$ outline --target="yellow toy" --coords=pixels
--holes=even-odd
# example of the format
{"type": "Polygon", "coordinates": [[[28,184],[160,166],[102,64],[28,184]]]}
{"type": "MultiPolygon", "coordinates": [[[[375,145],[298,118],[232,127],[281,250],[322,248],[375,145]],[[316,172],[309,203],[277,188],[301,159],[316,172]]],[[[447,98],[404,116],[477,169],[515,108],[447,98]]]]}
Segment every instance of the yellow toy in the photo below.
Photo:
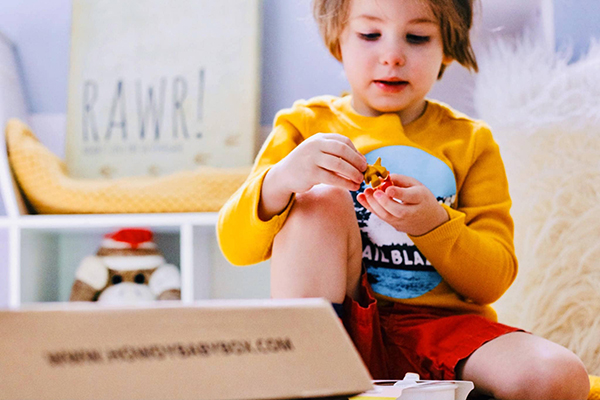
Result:
{"type": "Polygon", "coordinates": [[[379,189],[385,191],[385,189],[393,184],[389,176],[389,173],[386,168],[381,165],[381,158],[377,158],[376,162],[372,165],[367,165],[367,169],[364,173],[365,184],[371,184],[373,189],[379,189]]]}

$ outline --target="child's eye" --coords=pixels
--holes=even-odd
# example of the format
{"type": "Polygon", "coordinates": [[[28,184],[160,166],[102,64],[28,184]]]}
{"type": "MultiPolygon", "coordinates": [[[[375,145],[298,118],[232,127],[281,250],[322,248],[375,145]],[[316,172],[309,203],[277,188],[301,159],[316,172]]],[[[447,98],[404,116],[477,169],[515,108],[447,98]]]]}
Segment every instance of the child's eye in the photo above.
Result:
{"type": "Polygon", "coordinates": [[[420,44],[427,43],[430,39],[430,37],[428,36],[422,36],[410,34],[409,33],[406,37],[407,41],[412,44],[420,44]]]}
{"type": "Polygon", "coordinates": [[[359,37],[364,40],[369,41],[374,41],[378,39],[381,35],[382,34],[376,33],[359,33],[359,37]]]}

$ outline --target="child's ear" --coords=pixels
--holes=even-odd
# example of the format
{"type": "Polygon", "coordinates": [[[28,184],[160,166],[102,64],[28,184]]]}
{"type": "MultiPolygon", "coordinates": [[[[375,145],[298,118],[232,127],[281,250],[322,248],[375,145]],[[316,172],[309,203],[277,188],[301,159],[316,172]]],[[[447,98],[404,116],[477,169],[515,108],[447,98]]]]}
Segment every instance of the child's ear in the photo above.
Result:
{"type": "Polygon", "coordinates": [[[443,57],[442,64],[446,66],[450,65],[454,60],[451,56],[445,55],[443,57]]]}

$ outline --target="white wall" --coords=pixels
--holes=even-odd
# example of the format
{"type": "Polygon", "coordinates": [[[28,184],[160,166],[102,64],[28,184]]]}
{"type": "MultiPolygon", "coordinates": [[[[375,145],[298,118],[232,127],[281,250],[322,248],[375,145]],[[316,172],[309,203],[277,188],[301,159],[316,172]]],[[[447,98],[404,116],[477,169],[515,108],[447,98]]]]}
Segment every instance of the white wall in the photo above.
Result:
{"type": "Polygon", "coordinates": [[[17,45],[24,72],[26,94],[28,95],[30,111],[34,113],[64,113],[66,109],[66,96],[69,54],[70,16],[71,5],[70,0],[1,0],[0,5],[0,29],[17,45]]]}
{"type": "Polygon", "coordinates": [[[581,56],[586,53],[590,43],[590,38],[600,39],[600,0],[554,0],[554,20],[556,41],[556,45],[559,50],[565,47],[572,47],[574,59],[578,59],[581,56]]]}
{"type": "MultiPolygon", "coordinates": [[[[310,0],[264,0],[262,99],[262,124],[270,124],[277,110],[291,105],[294,100],[322,94],[338,94],[347,87],[340,65],[328,53],[322,44],[311,14],[310,0]]],[[[31,113],[65,113],[68,73],[71,0],[1,0],[0,5],[0,28],[18,47],[24,70],[25,86],[31,113]]],[[[529,21],[540,0],[481,0],[482,17],[477,19],[477,27],[474,33],[477,47],[491,37],[520,31],[529,21]]],[[[472,82],[456,65],[435,89],[433,96],[449,103],[466,112],[473,112],[463,85],[472,82]]]]}

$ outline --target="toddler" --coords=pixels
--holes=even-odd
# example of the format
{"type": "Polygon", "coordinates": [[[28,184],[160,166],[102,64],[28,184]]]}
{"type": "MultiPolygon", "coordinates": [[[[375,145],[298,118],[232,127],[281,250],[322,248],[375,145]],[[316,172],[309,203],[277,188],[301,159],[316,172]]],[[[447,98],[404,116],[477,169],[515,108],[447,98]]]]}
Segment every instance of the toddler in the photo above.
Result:
{"type": "Polygon", "coordinates": [[[328,49],[343,65],[352,93],[345,97],[324,96],[298,101],[276,115],[273,130],[257,157],[251,176],[220,211],[218,229],[220,248],[232,264],[251,264],[271,258],[271,293],[274,298],[325,297],[333,303],[374,379],[401,379],[406,372],[418,372],[423,379],[461,379],[474,381],[476,393],[501,399],[586,399],[590,385],[584,365],[572,352],[552,342],[498,322],[491,305],[507,290],[517,273],[508,185],[499,151],[488,126],[425,96],[453,60],[474,71],[478,68],[468,35],[472,22],[472,0],[314,0],[314,14],[328,49]],[[390,172],[394,185],[384,191],[366,187],[362,174],[378,157],[390,172]]]}

